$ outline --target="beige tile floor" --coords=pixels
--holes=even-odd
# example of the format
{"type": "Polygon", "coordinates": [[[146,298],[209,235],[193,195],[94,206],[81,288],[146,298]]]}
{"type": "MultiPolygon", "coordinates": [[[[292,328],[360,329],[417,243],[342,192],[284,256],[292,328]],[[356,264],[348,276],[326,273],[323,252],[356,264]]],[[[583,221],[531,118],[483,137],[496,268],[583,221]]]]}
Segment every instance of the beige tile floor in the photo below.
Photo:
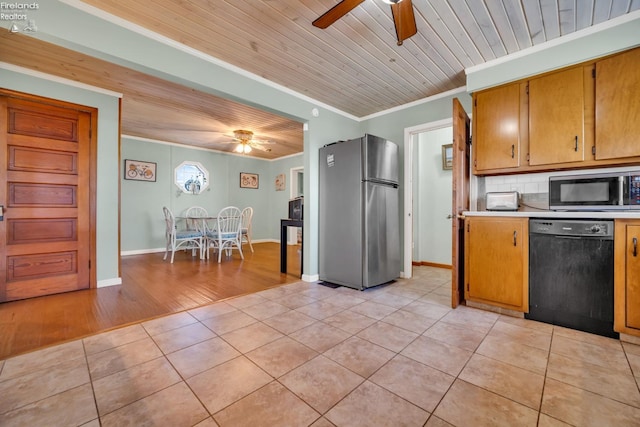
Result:
{"type": "Polygon", "coordinates": [[[55,426],[350,426],[640,426],[640,346],[562,328],[465,307],[450,310],[450,271],[421,266],[413,278],[362,292],[301,282],[167,316],[12,358],[0,363],[0,425],[55,426]]]}

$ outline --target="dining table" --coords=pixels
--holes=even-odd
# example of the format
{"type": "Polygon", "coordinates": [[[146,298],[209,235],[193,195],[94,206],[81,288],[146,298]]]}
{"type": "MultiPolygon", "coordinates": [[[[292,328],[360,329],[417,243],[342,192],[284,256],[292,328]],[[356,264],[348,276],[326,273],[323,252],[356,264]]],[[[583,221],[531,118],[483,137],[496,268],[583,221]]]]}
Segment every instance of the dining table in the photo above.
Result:
{"type": "MultiPolygon", "coordinates": [[[[203,237],[206,235],[207,231],[211,231],[216,229],[217,221],[217,216],[176,216],[176,220],[184,220],[186,224],[187,229],[195,229],[203,233],[203,237]]],[[[205,249],[203,246],[200,250],[200,259],[205,259],[205,249]]],[[[195,256],[195,251],[192,255],[195,256]]],[[[204,247],[204,241],[203,244],[204,247]]]]}
{"type": "Polygon", "coordinates": [[[218,221],[216,216],[177,216],[176,219],[185,220],[188,228],[190,229],[194,227],[199,230],[205,230],[214,228],[216,224],[209,224],[210,220],[212,222],[218,221]]]}

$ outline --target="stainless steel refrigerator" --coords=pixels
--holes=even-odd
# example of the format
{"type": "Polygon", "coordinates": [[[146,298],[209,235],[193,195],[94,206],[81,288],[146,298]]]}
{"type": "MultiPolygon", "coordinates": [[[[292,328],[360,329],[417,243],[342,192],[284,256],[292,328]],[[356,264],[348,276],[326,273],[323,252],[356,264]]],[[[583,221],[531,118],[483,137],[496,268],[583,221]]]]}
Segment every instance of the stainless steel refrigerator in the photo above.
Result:
{"type": "Polygon", "coordinates": [[[398,146],[392,142],[369,134],[361,138],[329,144],[320,149],[319,184],[319,280],[361,290],[389,282],[399,277],[401,264],[400,255],[399,203],[398,186],[398,146]]]}

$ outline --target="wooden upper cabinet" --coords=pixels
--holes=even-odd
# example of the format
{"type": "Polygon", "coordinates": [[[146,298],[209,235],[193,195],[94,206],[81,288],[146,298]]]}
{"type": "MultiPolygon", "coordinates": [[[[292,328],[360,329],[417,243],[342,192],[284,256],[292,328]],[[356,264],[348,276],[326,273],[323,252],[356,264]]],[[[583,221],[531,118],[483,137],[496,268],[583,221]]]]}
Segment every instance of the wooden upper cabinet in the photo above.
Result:
{"type": "Polygon", "coordinates": [[[520,144],[521,92],[520,84],[516,83],[490,89],[474,94],[473,116],[474,174],[489,170],[516,168],[520,166],[520,144]]]}
{"type": "Polygon", "coordinates": [[[598,60],[591,60],[585,63],[474,93],[473,122],[473,173],[477,175],[490,175],[611,166],[640,163],[640,47],[598,60]]]}
{"type": "Polygon", "coordinates": [[[529,165],[544,165],[562,163],[579,162],[585,160],[585,91],[584,72],[583,67],[576,67],[529,80],[529,165]]]}
{"type": "Polygon", "coordinates": [[[596,154],[596,159],[611,159],[640,156],[640,47],[596,62],[595,118],[596,122],[595,134],[596,154]]]}

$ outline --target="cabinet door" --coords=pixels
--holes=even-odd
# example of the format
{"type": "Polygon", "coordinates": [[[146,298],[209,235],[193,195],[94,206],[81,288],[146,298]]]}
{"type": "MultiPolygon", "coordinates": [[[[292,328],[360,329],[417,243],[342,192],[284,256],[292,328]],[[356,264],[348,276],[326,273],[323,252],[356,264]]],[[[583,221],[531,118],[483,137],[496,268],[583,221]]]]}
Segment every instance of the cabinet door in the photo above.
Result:
{"type": "Polygon", "coordinates": [[[474,129],[473,135],[474,151],[474,171],[479,172],[488,170],[508,168],[517,168],[520,164],[520,136],[519,131],[520,109],[520,84],[511,84],[487,90],[475,94],[474,99],[473,125],[474,129]]]}
{"type": "Polygon", "coordinates": [[[626,302],[625,306],[626,318],[626,326],[632,328],[640,330],[640,225],[627,225],[626,242],[626,302]]]}
{"type": "Polygon", "coordinates": [[[529,165],[538,165],[584,161],[584,111],[585,107],[584,84],[584,74],[582,66],[569,69],[530,80],[529,85],[529,165]]]}
{"type": "Polygon", "coordinates": [[[596,62],[596,74],[595,105],[596,123],[595,127],[596,159],[609,159],[640,156],[640,144],[638,140],[640,133],[640,47],[618,55],[596,62]]]}
{"type": "Polygon", "coordinates": [[[489,303],[493,303],[513,309],[524,311],[528,310],[528,298],[526,294],[527,285],[526,280],[528,266],[526,246],[528,241],[528,223],[526,219],[514,218],[469,218],[467,225],[467,249],[466,253],[467,269],[467,284],[466,299],[489,303]]]}

